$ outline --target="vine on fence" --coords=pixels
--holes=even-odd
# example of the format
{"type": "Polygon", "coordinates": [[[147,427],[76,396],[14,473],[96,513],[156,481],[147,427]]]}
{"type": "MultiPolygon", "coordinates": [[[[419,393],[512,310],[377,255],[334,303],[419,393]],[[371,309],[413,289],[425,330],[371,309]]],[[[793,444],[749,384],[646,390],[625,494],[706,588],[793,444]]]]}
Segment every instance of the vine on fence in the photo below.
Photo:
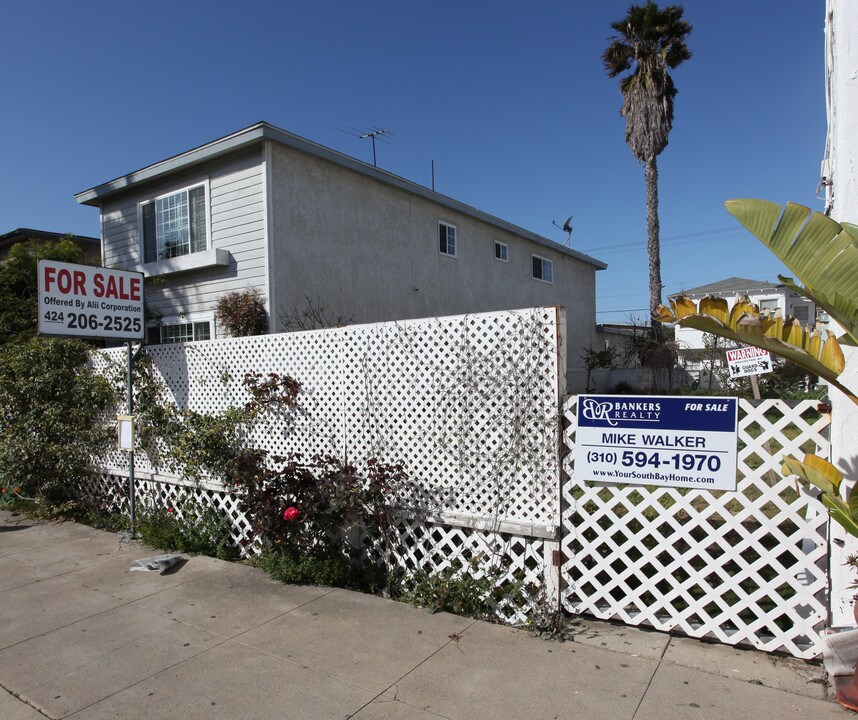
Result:
{"type": "Polygon", "coordinates": [[[487,580],[516,583],[521,572],[529,595],[541,572],[528,561],[534,543],[527,538],[516,544],[496,531],[469,530],[456,524],[475,518],[499,529],[505,522],[550,525],[556,516],[559,424],[557,414],[558,352],[554,310],[534,310],[485,316],[477,315],[303,335],[293,344],[287,336],[217,345],[202,344],[153,353],[166,362],[161,371],[143,366],[137,392],[139,413],[146,426],[141,438],[154,473],[160,465],[189,479],[219,482],[243,501],[223,503],[226,512],[241,514],[235,538],[245,539],[249,522],[251,550],[263,550],[268,569],[284,578],[303,582],[348,576],[353,560],[384,559],[397,580],[419,572],[423,587],[483,586],[487,580]],[[269,362],[275,349],[279,358],[295,358],[311,388],[303,395],[280,376],[246,375],[241,398],[231,384],[236,357],[248,357],[253,364],[269,362]],[[195,398],[194,411],[179,410],[161,382],[160,371],[176,383],[175,391],[195,398]],[[377,468],[391,492],[382,496],[385,511],[373,513],[372,467],[377,468]],[[344,444],[353,456],[378,458],[361,464],[321,454],[344,444]],[[366,546],[352,548],[356,528],[361,528],[366,546]],[[397,460],[407,459],[410,478],[406,479],[397,460]],[[425,532],[432,522],[443,528],[443,535],[425,532]],[[455,560],[462,563],[457,574],[445,569],[455,560]],[[219,381],[224,384],[224,399],[213,392],[219,381]],[[323,546],[338,550],[324,557],[323,546]],[[286,455],[299,447],[304,456],[286,455]]]}
{"type": "MultiPolygon", "coordinates": [[[[362,471],[336,457],[317,455],[306,461],[300,454],[273,456],[249,443],[253,426],[264,414],[296,410],[302,383],[285,374],[246,372],[241,385],[250,398],[241,406],[232,405],[217,413],[203,413],[188,408],[180,409],[168,397],[164,383],[154,374],[150,358],[146,357],[137,370],[135,402],[144,441],[149,449],[156,447],[171,470],[191,480],[213,477],[240,496],[252,530],[248,541],[264,552],[267,568],[282,579],[333,584],[353,584],[354,577],[361,576],[369,561],[361,543],[389,548],[387,507],[393,484],[406,477],[401,464],[383,464],[374,459],[367,460],[362,471]]],[[[150,507],[145,510],[140,531],[152,542],[181,550],[214,542],[221,557],[221,523],[215,517],[184,508],[181,521],[173,508],[150,507]]],[[[386,572],[376,568],[374,577],[382,578],[386,572]]]]}

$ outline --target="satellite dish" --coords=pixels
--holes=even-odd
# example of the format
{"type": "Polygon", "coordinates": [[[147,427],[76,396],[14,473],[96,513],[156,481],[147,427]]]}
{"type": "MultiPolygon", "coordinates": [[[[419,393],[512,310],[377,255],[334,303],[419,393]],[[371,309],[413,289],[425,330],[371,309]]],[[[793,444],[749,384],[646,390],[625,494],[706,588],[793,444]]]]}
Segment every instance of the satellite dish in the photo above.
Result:
{"type": "Polygon", "coordinates": [[[562,226],[552,219],[553,224],[567,234],[566,245],[568,246],[570,243],[573,230],[571,222],[573,216],[569,216],[564,222],[562,226]]]}

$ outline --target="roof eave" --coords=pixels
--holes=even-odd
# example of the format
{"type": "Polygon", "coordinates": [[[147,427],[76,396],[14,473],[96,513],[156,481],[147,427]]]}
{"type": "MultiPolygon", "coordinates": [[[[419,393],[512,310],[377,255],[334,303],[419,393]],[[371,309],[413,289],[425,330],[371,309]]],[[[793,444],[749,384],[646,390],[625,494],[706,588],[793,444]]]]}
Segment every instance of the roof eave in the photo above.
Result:
{"type": "Polygon", "coordinates": [[[300,137],[265,122],[261,122],[227,136],[76,194],[75,199],[81,204],[100,207],[104,199],[145,182],[149,182],[262,141],[268,139],[327,160],[447,207],[528,239],[538,244],[592,265],[598,270],[607,269],[607,264],[581,252],[566,247],[541,236],[413,182],[339,152],[300,137]]]}

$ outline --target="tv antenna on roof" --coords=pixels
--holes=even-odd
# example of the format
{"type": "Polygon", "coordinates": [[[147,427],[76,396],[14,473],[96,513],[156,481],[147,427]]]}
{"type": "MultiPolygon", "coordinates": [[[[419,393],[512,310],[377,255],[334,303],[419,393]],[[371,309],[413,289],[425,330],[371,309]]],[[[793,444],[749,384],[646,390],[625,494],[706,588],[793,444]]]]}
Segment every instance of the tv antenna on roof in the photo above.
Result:
{"type": "Polygon", "coordinates": [[[573,228],[571,222],[573,216],[569,216],[565,221],[562,226],[552,219],[552,224],[560,229],[567,234],[567,238],[564,244],[568,247],[571,243],[571,237],[573,232],[573,228]]]}
{"type": "Polygon", "coordinates": [[[367,127],[362,131],[350,126],[348,130],[337,129],[348,134],[352,135],[361,139],[371,139],[372,143],[373,157],[373,165],[377,168],[376,142],[376,138],[387,143],[387,138],[393,134],[389,129],[373,128],[367,127]]]}

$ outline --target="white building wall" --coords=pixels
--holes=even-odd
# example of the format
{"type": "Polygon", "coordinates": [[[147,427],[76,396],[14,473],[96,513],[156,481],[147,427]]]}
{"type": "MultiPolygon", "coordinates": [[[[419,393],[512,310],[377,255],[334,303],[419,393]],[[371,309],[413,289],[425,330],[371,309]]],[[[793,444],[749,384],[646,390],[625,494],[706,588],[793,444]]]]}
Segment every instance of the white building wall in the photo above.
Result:
{"type": "Polygon", "coordinates": [[[277,311],[305,308],[307,299],[327,305],[329,312],[363,323],[493,311],[535,306],[565,306],[568,310],[567,378],[573,391],[584,390],[583,350],[593,345],[595,332],[595,269],[593,265],[551,246],[542,245],[453,208],[287,146],[273,143],[271,150],[271,211],[272,283],[276,289],[277,311]],[[439,221],[456,226],[456,257],[439,253],[439,221]],[[543,282],[532,277],[533,254],[553,261],[553,283],[543,282]],[[507,244],[508,262],[495,260],[495,240],[507,244]]]}
{"type": "Polygon", "coordinates": [[[858,3],[853,0],[826,0],[826,92],[828,103],[828,121],[827,156],[823,163],[823,177],[827,184],[827,212],[834,220],[858,223],[858,3]]]}
{"type": "MultiPolygon", "coordinates": [[[[826,91],[828,103],[828,135],[822,173],[824,182],[828,182],[826,211],[834,220],[858,223],[858,3],[853,0],[826,0],[826,91]]],[[[831,434],[832,462],[841,470],[848,486],[854,486],[858,477],[858,406],[833,388],[831,392],[833,407],[831,434]]],[[[848,556],[858,552],[858,539],[845,534],[838,525],[832,524],[832,537],[841,542],[831,546],[831,624],[836,625],[853,625],[852,605],[856,591],[847,587],[856,581],[854,570],[843,565],[848,556]]],[[[858,352],[846,347],[847,369],[839,378],[844,385],[854,391],[858,391],[858,352]]]]}

